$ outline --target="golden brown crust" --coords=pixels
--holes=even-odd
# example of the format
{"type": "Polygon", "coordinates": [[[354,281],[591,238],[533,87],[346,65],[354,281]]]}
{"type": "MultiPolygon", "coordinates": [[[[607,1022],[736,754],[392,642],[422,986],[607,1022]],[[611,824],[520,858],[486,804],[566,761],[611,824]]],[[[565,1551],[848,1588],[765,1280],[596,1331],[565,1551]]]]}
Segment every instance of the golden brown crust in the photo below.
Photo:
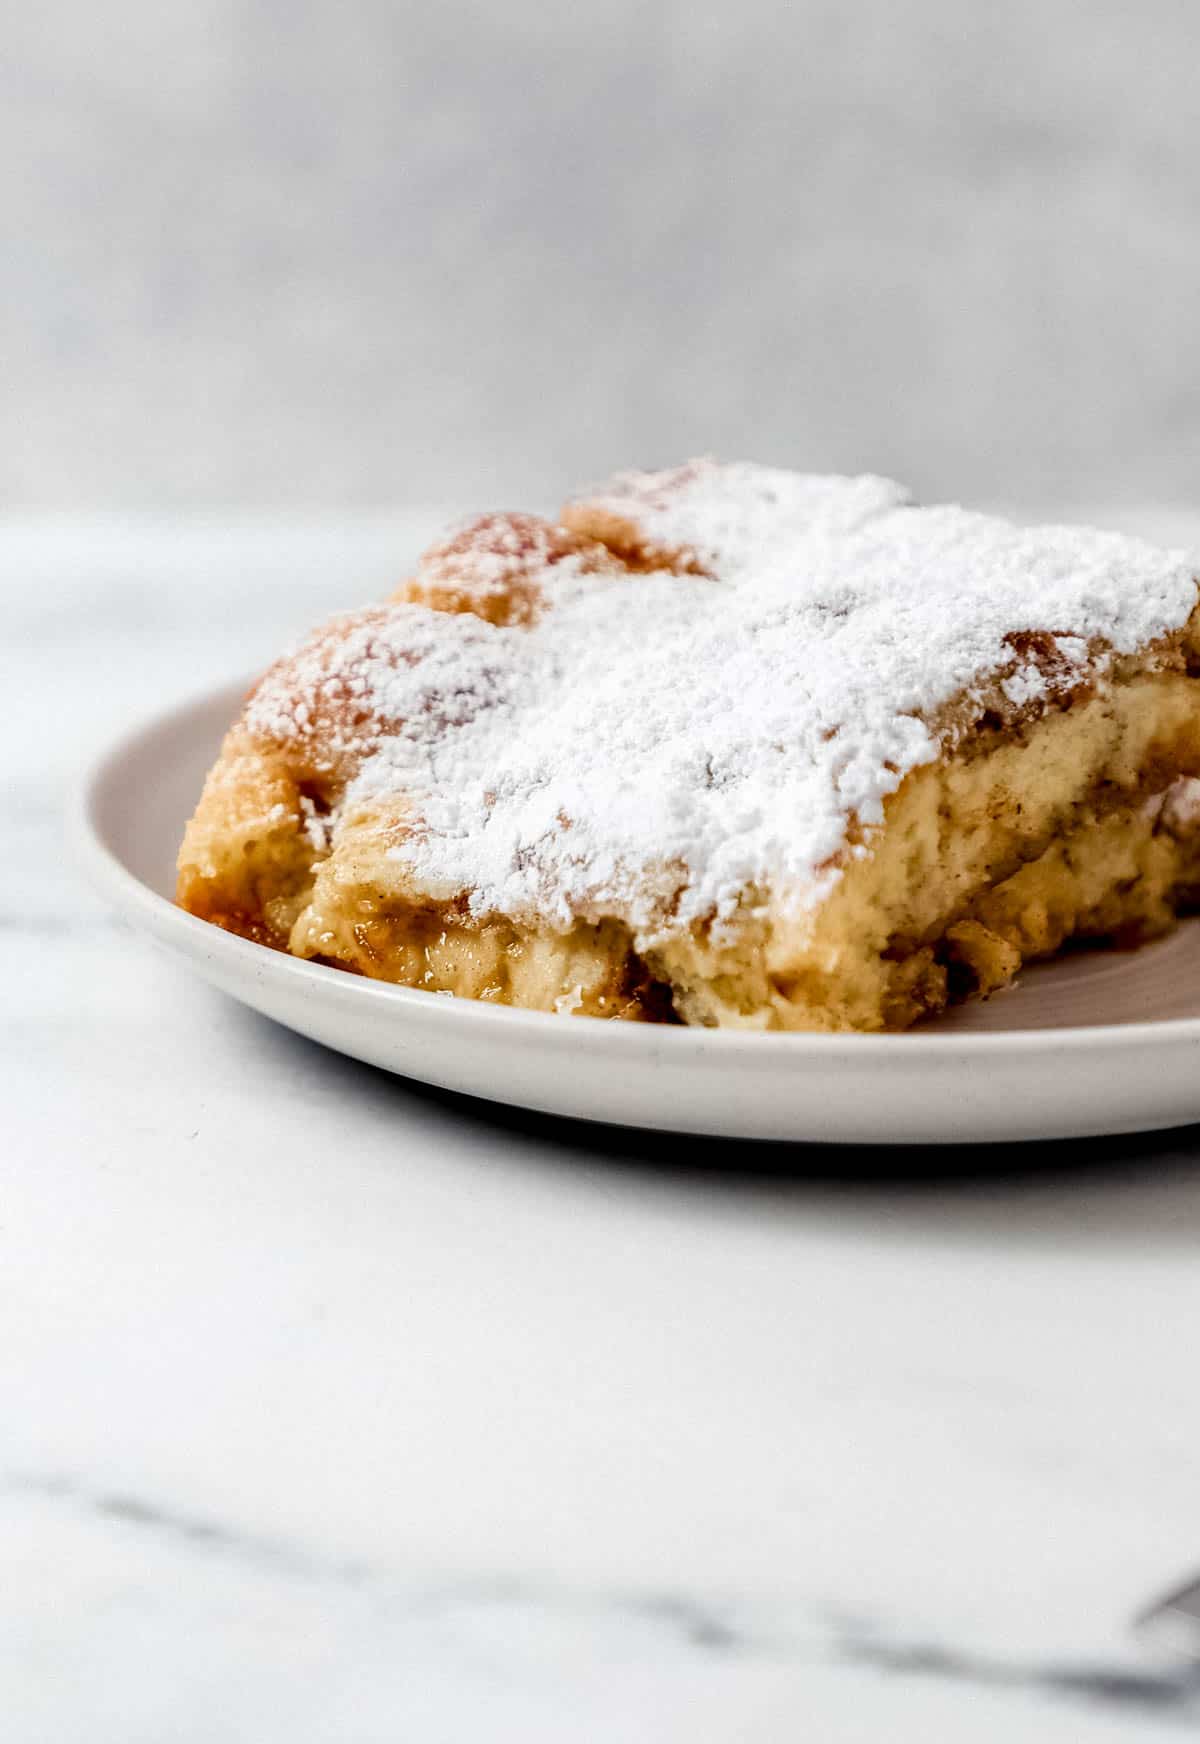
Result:
{"type": "Polygon", "coordinates": [[[393,599],[423,604],[438,612],[471,613],[497,625],[530,624],[539,613],[543,600],[541,581],[565,559],[572,558],[583,573],[620,573],[621,566],[601,541],[530,514],[494,513],[476,517],[446,539],[433,545],[421,558],[416,574],[398,589],[393,599]]]}
{"type": "Polygon", "coordinates": [[[582,501],[566,504],[561,515],[564,526],[584,539],[601,543],[630,571],[641,573],[664,569],[673,573],[703,575],[707,573],[696,554],[682,547],[660,543],[648,538],[635,521],[600,503],[582,501]]]}

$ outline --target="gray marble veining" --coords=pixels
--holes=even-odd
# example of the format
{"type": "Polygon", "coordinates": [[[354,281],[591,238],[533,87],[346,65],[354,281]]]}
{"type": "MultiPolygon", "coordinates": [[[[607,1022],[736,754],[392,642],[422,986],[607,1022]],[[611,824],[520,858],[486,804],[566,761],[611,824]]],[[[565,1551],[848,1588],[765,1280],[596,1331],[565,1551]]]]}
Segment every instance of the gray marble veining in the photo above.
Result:
{"type": "Polygon", "coordinates": [[[1200,1311],[1200,1150],[1189,1133],[980,1156],[789,1152],[589,1130],[456,1102],[325,1053],[223,1000],[113,921],[77,882],[64,842],[61,800],[73,767],[125,719],[261,660],[312,614],[382,590],[429,531],[420,517],[381,528],[0,532],[3,570],[39,580],[10,594],[4,680],[22,735],[0,863],[5,1123],[0,1218],[0,1674],[6,1729],[23,1744],[471,1741],[774,1744],[781,1738],[1066,1744],[1182,1738],[1200,1723],[1200,1681],[1185,1665],[1152,1659],[1128,1629],[1133,1610],[1200,1559],[1195,1382],[1180,1339],[1200,1311]]]}

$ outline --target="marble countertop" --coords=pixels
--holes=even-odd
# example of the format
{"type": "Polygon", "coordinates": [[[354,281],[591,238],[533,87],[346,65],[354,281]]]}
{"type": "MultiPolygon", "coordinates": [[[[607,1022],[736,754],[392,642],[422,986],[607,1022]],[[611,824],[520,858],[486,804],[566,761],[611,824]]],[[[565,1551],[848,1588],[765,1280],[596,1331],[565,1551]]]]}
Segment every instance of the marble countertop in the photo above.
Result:
{"type": "Polygon", "coordinates": [[[78,765],[124,721],[254,665],[317,613],[382,592],[438,516],[344,526],[9,526],[0,532],[8,757],[0,910],[6,965],[0,1287],[0,1705],[12,1744],[311,1744],[816,1741],[1168,1741],[1200,1726],[1200,1674],[1150,1657],[1128,1630],[1134,1609],[1200,1564],[1200,1417],[1190,1340],[1200,1316],[1200,1142],[1186,1133],[1103,1144],[912,1154],[784,1150],[590,1130],[462,1102],[327,1054],[220,997],[117,923],[78,881],[64,846],[61,800],[78,765]]]}

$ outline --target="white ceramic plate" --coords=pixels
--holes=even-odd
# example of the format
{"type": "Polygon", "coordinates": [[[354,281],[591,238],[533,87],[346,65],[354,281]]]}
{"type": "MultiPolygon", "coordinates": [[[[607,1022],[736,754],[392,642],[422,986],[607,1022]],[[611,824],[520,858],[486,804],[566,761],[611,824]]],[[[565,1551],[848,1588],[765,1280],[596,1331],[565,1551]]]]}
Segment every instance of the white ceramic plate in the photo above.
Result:
{"type": "Polygon", "coordinates": [[[1200,1120],[1200,921],[1137,953],[1082,953],[1027,973],[1017,989],[906,1035],[881,1037],[748,1034],[632,1024],[515,1011],[376,983],[269,951],[192,918],[171,903],[175,851],[205,774],[246,687],[236,684],[156,719],[122,739],[87,776],[76,813],[84,851],[94,877],[118,908],[223,991],[309,1037],[385,1069],[475,1096],[583,1119],[722,1136],[831,1142],[974,1142],[1090,1135],[1160,1128],[1200,1120]]]}

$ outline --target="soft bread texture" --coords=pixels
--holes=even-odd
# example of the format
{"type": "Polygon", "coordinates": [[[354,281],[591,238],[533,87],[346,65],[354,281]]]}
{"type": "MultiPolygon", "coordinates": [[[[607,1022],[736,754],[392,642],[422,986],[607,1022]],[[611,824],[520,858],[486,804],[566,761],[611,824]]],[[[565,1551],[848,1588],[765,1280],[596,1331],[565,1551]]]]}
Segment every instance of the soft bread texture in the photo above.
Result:
{"type": "MultiPolygon", "coordinates": [[[[638,588],[678,609],[679,589],[706,589],[776,535],[778,486],[753,478],[749,513],[714,515],[714,492],[730,488],[699,464],[569,506],[559,525],[528,516],[483,516],[433,549],[390,604],[335,621],[271,671],[229,734],[186,832],[179,859],[178,901],[193,913],[260,943],[408,987],[561,1013],[758,1029],[871,1030],[903,1028],[959,999],[1007,986],[1025,962],[1051,954],[1072,938],[1132,943],[1166,931],[1200,887],[1200,826],[1181,782],[1200,773],[1200,615],[1180,581],[1179,554],[1163,554],[1161,624],[1135,599],[1120,608],[1158,633],[1104,641],[1092,606],[1085,629],[1038,619],[1003,630],[1001,653],[948,693],[931,684],[898,743],[913,746],[907,765],[880,759],[877,808],[846,806],[827,853],[800,888],[774,876],[767,859],[717,901],[691,902],[701,881],[676,857],[645,863],[642,887],[607,901],[595,877],[579,900],[537,895],[544,845],[513,849],[517,871],[528,852],[530,901],[480,900],[488,884],[432,875],[422,855],[432,827],[428,775],[408,783],[393,753],[413,714],[387,715],[371,672],[427,673],[421,755],[436,764],[472,715],[489,661],[522,659],[561,612],[625,613],[638,588]],[[477,674],[458,697],[456,673],[477,674]]],[[[834,481],[855,487],[832,497],[821,480],[786,499],[809,539],[837,542],[906,512],[883,481],[834,481]]],[[[756,842],[785,841],[812,823],[789,815],[785,783],[774,815],[756,823],[756,842]]],[[[557,812],[566,842],[589,796],[577,788],[557,812]]],[[[1136,547],[1137,586],[1155,585],[1153,554],[1136,547]]],[[[1107,579],[1119,599],[1121,547],[1104,547],[1107,579]]],[[[652,708],[653,700],[630,690],[628,710],[652,708]]],[[[470,864],[470,832],[452,850],[470,864]]]]}
{"type": "Polygon", "coordinates": [[[824,904],[813,915],[777,918],[768,905],[750,918],[732,946],[715,946],[697,930],[651,957],[651,964],[673,987],[675,1007],[685,1021],[745,1027],[845,1030],[903,1028],[973,993],[990,994],[1012,981],[1023,962],[1050,956],[1071,937],[1112,938],[1127,944],[1161,934],[1193,899],[1200,852],[1194,825],[1171,826],[1155,796],[1165,768],[1200,768],[1200,699],[1195,681],[1179,674],[1144,678],[1019,729],[968,742],[954,755],[912,773],[886,808],[886,820],[867,855],[852,862],[824,904]]]}

